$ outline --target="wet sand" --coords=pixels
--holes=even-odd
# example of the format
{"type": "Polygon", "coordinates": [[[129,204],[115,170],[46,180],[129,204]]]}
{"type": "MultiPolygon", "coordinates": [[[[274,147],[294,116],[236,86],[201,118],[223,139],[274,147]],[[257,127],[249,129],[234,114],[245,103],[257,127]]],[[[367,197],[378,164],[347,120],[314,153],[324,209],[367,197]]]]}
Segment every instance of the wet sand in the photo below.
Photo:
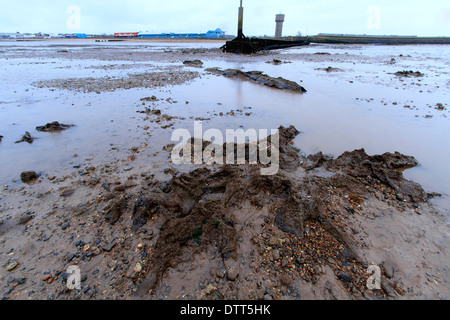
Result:
{"type": "MultiPolygon", "coordinates": [[[[447,70],[450,63],[447,46],[404,46],[394,47],[318,45],[246,56],[222,54],[217,43],[139,43],[133,42],[101,43],[79,42],[0,43],[0,76],[4,85],[0,90],[0,160],[2,189],[0,199],[0,277],[4,298],[13,299],[225,299],[419,299],[445,299],[449,296],[448,265],[449,169],[445,161],[450,155],[445,143],[450,137],[448,126],[450,81],[447,70]],[[180,202],[173,206],[163,197],[141,207],[135,205],[155,193],[171,194],[170,185],[199,167],[193,165],[181,167],[171,164],[167,147],[173,130],[181,127],[192,131],[195,119],[202,120],[204,129],[295,127],[301,132],[290,141],[299,149],[301,158],[295,167],[279,173],[293,184],[283,192],[264,188],[243,196],[233,195],[241,203],[230,212],[211,217],[206,226],[194,211],[202,208],[198,200],[227,192],[201,192],[195,197],[180,196],[180,202]],[[355,187],[336,178],[331,159],[361,147],[370,155],[399,152],[416,158],[419,164],[403,172],[405,178],[422,184],[424,197],[420,200],[397,190],[375,175],[355,187]],[[298,187],[311,180],[318,189],[303,196],[314,196],[318,212],[296,222],[297,232],[280,227],[274,203],[298,193],[298,187]],[[304,94],[281,90],[208,72],[207,68],[240,69],[246,72],[255,71],[296,82],[308,91],[304,94]],[[372,263],[383,267],[383,290],[370,291],[362,285],[368,276],[362,271],[372,263]],[[82,290],[68,291],[64,282],[68,265],[79,265],[83,277],[82,290]],[[194,223],[181,238],[172,239],[163,227],[180,223],[183,219],[194,223]],[[53,121],[75,126],[57,133],[39,132],[34,128],[53,121]],[[161,254],[163,239],[173,249],[164,266],[154,262],[161,254]],[[41,176],[28,185],[20,181],[20,173],[32,169],[41,176]],[[31,143],[15,143],[26,130],[36,139],[31,143]],[[306,157],[320,151],[330,157],[317,163],[306,157]],[[405,70],[420,71],[424,76],[399,76],[394,73],[405,70]],[[223,241],[234,243],[230,256],[224,255],[223,241]],[[199,59],[204,63],[200,66],[184,65],[183,61],[199,59]],[[119,218],[112,223],[110,216],[112,212],[119,218]],[[326,247],[340,253],[333,256],[326,247]]],[[[227,186],[232,178],[219,182],[227,186]]]]}

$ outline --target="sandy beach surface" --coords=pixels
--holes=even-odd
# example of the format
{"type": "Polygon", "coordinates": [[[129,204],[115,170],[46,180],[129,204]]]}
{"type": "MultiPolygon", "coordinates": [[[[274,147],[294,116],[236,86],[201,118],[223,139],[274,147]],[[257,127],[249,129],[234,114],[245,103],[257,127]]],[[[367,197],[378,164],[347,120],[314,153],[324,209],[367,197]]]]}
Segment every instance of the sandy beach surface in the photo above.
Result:
{"type": "Polygon", "coordinates": [[[450,189],[449,142],[450,46],[393,46],[315,45],[260,53],[249,56],[222,53],[219,41],[133,41],[105,42],[64,40],[60,41],[0,41],[0,289],[1,298],[14,300],[69,299],[233,300],[368,299],[446,299],[450,298],[449,247],[450,189]],[[280,129],[280,168],[276,175],[262,176],[262,164],[224,165],[174,164],[171,158],[173,131],[182,128],[194,133],[194,121],[201,122],[203,130],[280,129]],[[80,270],[81,288],[70,290],[68,284],[70,266],[80,270]],[[380,269],[379,287],[369,287],[371,265],[380,269]]]}

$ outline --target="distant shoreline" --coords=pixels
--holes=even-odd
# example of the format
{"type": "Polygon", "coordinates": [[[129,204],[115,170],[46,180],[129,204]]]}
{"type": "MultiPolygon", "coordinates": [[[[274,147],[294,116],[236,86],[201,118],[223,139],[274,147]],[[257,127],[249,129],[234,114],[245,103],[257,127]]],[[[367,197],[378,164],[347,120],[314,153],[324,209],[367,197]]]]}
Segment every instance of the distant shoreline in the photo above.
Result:
{"type": "MultiPolygon", "coordinates": [[[[405,36],[381,36],[359,35],[346,35],[320,34],[319,35],[307,37],[312,44],[346,44],[369,45],[450,45],[450,37],[427,37],[405,36]]],[[[65,38],[43,39],[0,39],[0,42],[7,42],[11,43],[20,42],[92,42],[129,42],[136,43],[202,43],[206,42],[217,43],[225,43],[233,38],[151,38],[128,38],[106,37],[95,37],[93,38],[65,38]]],[[[277,39],[288,40],[294,40],[299,37],[284,37],[277,39]]]]}
{"type": "Polygon", "coordinates": [[[0,39],[0,42],[48,42],[52,41],[61,42],[71,42],[76,41],[83,42],[90,41],[97,42],[95,41],[106,42],[167,42],[174,43],[172,42],[187,43],[212,42],[223,43],[230,39],[182,39],[178,38],[174,39],[166,38],[139,39],[133,38],[115,38],[109,37],[111,38],[66,38],[58,39],[60,38],[50,39],[0,39]]]}

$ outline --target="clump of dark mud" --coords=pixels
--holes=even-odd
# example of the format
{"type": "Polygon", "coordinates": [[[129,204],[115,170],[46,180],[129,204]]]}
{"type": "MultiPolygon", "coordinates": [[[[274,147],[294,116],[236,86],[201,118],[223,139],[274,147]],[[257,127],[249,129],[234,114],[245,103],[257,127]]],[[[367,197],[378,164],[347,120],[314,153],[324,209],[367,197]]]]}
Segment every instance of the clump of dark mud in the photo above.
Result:
{"type": "MultiPolygon", "coordinates": [[[[437,103],[435,109],[441,111],[446,110],[446,107],[441,103],[437,103]]],[[[0,137],[0,141],[1,143],[1,139],[0,137]]]]}
{"type": "Polygon", "coordinates": [[[328,72],[342,72],[343,70],[338,68],[330,67],[330,66],[326,68],[317,68],[314,70],[322,70],[328,72]]]}
{"type": "Polygon", "coordinates": [[[409,71],[404,71],[399,71],[393,74],[399,77],[423,77],[424,75],[424,74],[418,71],[415,72],[411,70],[409,71]]]}
{"type": "Polygon", "coordinates": [[[28,142],[26,143],[32,144],[34,140],[34,139],[28,131],[27,130],[20,140],[19,140],[14,143],[28,142]]]}
{"type": "Polygon", "coordinates": [[[47,125],[41,126],[37,126],[36,129],[37,131],[44,132],[58,132],[66,130],[74,126],[74,125],[63,124],[56,121],[53,122],[45,124],[47,125]]]}
{"type": "MultiPolygon", "coordinates": [[[[133,195],[120,196],[113,192],[109,196],[110,201],[104,210],[106,219],[112,224],[116,224],[127,211],[131,216],[133,233],[146,224],[160,221],[159,233],[154,234],[156,243],[149,251],[149,259],[135,280],[140,289],[136,292],[137,297],[144,297],[150,292],[156,294],[159,285],[169,270],[191,263],[194,256],[206,251],[215,253],[210,260],[226,266],[237,263],[245,256],[243,247],[250,246],[253,261],[251,267],[256,274],[261,270],[275,270],[276,280],[288,286],[294,278],[316,283],[323,265],[329,267],[348,290],[361,295],[365,289],[367,263],[356,255],[348,234],[335,218],[339,208],[332,205],[338,199],[348,201],[343,210],[348,213],[360,210],[364,202],[371,197],[370,188],[382,185],[387,195],[397,197],[400,206],[427,201],[426,195],[420,185],[404,179],[401,170],[418,165],[413,157],[397,153],[369,156],[363,149],[345,153],[335,159],[319,153],[306,158],[299,156],[299,150],[290,143],[300,132],[292,127],[279,129],[280,149],[280,170],[276,175],[264,176],[260,174],[260,164],[226,165],[214,168],[202,167],[188,173],[179,174],[175,169],[171,180],[163,183],[151,182],[148,189],[133,195]],[[293,173],[303,169],[312,172],[320,168],[334,173],[329,178],[313,175],[299,176],[293,173]],[[339,198],[340,193],[348,196],[339,198]]],[[[258,291],[257,284],[241,279],[242,283],[254,289],[257,298],[263,298],[264,294],[258,291]]],[[[385,296],[387,283],[383,289],[376,292],[379,296],[385,296]]],[[[233,281],[240,275],[234,271],[229,278],[233,281]]],[[[224,298],[213,294],[208,298],[224,298]]]]}
{"type": "Polygon", "coordinates": [[[155,102],[153,101],[158,101],[158,98],[157,97],[153,95],[154,96],[142,98],[141,97],[140,101],[148,102],[150,101],[155,102]]]}
{"type": "Polygon", "coordinates": [[[272,61],[268,61],[265,63],[270,64],[277,65],[286,64],[293,63],[289,61],[284,61],[277,59],[273,59],[272,61]]]}
{"type": "Polygon", "coordinates": [[[218,68],[209,68],[204,70],[205,71],[231,78],[237,78],[247,80],[268,86],[274,88],[292,91],[300,93],[307,93],[306,89],[293,81],[287,80],[281,77],[275,78],[262,73],[261,71],[251,71],[245,72],[240,70],[234,69],[230,69],[222,70],[218,68]]]}
{"type": "Polygon", "coordinates": [[[184,65],[189,66],[197,67],[201,67],[203,66],[203,62],[200,60],[187,60],[183,62],[184,65]]]}
{"type": "Polygon", "coordinates": [[[38,176],[35,171],[24,171],[26,172],[22,172],[20,176],[22,182],[27,183],[35,181],[38,177],[38,176]]]}

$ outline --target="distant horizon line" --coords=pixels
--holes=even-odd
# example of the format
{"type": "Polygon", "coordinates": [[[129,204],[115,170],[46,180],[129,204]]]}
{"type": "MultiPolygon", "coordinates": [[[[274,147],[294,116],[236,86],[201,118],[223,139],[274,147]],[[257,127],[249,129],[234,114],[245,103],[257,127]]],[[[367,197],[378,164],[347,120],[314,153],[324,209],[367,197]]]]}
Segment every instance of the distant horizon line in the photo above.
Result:
{"type": "MultiPolygon", "coordinates": [[[[167,32],[161,32],[149,31],[124,31],[108,33],[105,32],[101,33],[79,32],[18,32],[20,31],[12,32],[8,32],[0,31],[0,35],[18,35],[16,34],[25,35],[69,35],[82,34],[90,36],[114,36],[114,34],[123,33],[162,34],[177,34],[200,33],[198,32],[185,32],[179,31],[175,32],[171,31],[167,32]]],[[[327,33],[322,32],[315,34],[303,34],[301,33],[293,35],[294,34],[287,34],[282,37],[299,37],[328,36],[354,36],[377,37],[408,37],[431,38],[446,38],[450,37],[450,35],[417,35],[387,34],[375,34],[355,33],[351,34],[347,33],[327,33]]],[[[261,34],[259,35],[250,35],[246,37],[274,37],[274,35],[261,34]]],[[[236,35],[232,34],[228,34],[227,32],[222,30],[227,37],[233,36],[236,37],[236,35]]],[[[209,31],[217,30],[217,28],[208,30],[209,31]]]]}

